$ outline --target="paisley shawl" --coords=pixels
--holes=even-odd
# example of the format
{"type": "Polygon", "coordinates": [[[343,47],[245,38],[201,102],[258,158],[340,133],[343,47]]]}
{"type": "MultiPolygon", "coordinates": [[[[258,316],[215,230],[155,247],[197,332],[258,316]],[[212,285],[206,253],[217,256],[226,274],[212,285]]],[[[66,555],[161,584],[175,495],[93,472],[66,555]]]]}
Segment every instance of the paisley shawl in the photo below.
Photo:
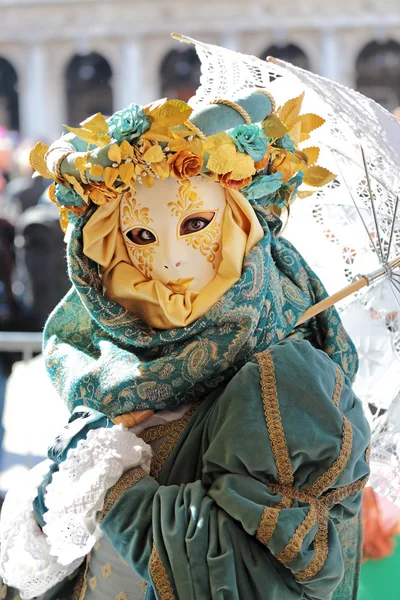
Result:
{"type": "Polygon", "coordinates": [[[206,315],[184,329],[154,330],[118,304],[104,297],[98,265],[85,256],[82,249],[82,229],[91,214],[77,218],[68,246],[67,255],[72,288],[50,316],[44,331],[44,352],[47,369],[54,386],[71,411],[82,403],[103,412],[111,418],[131,410],[171,408],[181,403],[201,399],[223,382],[228,382],[253,355],[289,336],[306,338],[317,347],[323,349],[344,371],[350,378],[354,378],[357,368],[357,355],[335,309],[328,309],[305,325],[295,328],[298,318],[309,306],[327,296],[320,281],[294,247],[279,234],[282,222],[258,202],[254,208],[266,235],[249,253],[245,259],[241,278],[206,315]]]}

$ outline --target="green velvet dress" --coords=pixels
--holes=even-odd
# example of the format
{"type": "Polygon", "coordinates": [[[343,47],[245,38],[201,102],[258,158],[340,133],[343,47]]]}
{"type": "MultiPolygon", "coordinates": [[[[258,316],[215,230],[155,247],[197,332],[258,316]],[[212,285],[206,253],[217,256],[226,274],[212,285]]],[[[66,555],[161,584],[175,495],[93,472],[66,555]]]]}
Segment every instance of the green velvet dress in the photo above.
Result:
{"type": "Polygon", "coordinates": [[[137,467],[127,472],[108,493],[103,511],[97,516],[104,536],[81,567],[76,577],[45,596],[47,600],[84,599],[135,600],[153,592],[158,600],[232,600],[350,600],[355,599],[361,550],[360,510],[362,493],[368,474],[369,429],[360,404],[352,392],[350,381],[325,353],[314,348],[308,341],[289,338],[258,355],[243,367],[227,386],[221,386],[178,421],[145,430],[140,436],[156,446],[150,476],[137,467]]]}

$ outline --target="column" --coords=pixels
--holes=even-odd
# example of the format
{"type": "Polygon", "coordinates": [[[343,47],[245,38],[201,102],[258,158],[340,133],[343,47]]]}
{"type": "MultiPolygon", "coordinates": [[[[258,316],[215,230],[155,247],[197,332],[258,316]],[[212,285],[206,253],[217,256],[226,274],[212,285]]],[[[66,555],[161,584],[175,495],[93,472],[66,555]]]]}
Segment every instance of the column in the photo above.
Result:
{"type": "Polygon", "coordinates": [[[22,82],[22,88],[20,96],[21,106],[21,132],[23,137],[38,139],[46,133],[47,129],[46,113],[47,96],[52,94],[52,89],[47,90],[45,83],[46,59],[44,45],[38,44],[28,48],[26,55],[25,73],[22,82]]]}
{"type": "Polygon", "coordinates": [[[146,92],[143,88],[143,60],[140,42],[137,40],[122,41],[120,67],[116,78],[115,101],[115,107],[117,111],[133,102],[140,105],[148,101],[146,92]]]}
{"type": "Polygon", "coordinates": [[[337,82],[342,83],[342,72],[338,49],[338,44],[335,30],[325,29],[321,33],[321,59],[319,73],[325,77],[337,82]]]}
{"type": "Polygon", "coordinates": [[[237,51],[238,51],[238,43],[237,34],[235,33],[223,33],[220,38],[220,40],[219,44],[223,47],[230,50],[237,51]]]}

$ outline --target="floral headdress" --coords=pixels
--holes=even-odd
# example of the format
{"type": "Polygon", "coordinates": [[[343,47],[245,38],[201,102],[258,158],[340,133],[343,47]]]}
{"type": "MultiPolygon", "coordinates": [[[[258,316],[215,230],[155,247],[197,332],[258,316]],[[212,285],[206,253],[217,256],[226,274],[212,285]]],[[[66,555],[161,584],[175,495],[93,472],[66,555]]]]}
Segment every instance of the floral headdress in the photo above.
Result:
{"type": "Polygon", "coordinates": [[[193,109],[181,100],[162,100],[142,108],[135,104],[115,113],[107,120],[100,112],[82,122],[79,128],[65,127],[71,133],[60,140],[66,140],[74,136],[87,144],[87,153],[64,152],[52,173],[45,162],[52,149],[39,142],[31,152],[31,163],[38,174],[54,180],[49,196],[59,205],[64,225],[68,221],[69,211],[79,215],[87,212],[91,204],[100,205],[118,197],[138,183],[152,187],[157,179],[176,178],[181,180],[200,175],[216,180],[223,186],[241,191],[250,202],[260,202],[279,209],[290,206],[302,183],[319,188],[334,179],[335,175],[323,167],[316,165],[319,155],[319,148],[314,146],[300,149],[299,145],[308,140],[312,131],[324,124],[324,119],[314,114],[301,114],[303,94],[270,113],[263,121],[253,123],[250,116],[240,104],[226,100],[215,100],[214,104],[224,104],[236,110],[243,118],[244,124],[207,136],[189,120],[193,109]],[[61,173],[61,163],[68,155],[74,153],[75,175],[61,173]]]}

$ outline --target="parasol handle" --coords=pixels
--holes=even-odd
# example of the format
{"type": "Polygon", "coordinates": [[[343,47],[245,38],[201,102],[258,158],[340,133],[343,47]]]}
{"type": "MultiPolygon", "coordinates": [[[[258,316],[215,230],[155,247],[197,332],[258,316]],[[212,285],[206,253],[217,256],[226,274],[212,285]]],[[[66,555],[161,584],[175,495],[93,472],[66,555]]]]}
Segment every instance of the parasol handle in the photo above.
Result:
{"type": "Polygon", "coordinates": [[[362,275],[352,283],[339,291],[307,309],[297,322],[296,326],[304,323],[345,298],[365,287],[369,285],[373,282],[382,277],[389,277],[392,269],[400,267],[400,257],[396,257],[385,265],[376,271],[367,275],[362,275]]]}

